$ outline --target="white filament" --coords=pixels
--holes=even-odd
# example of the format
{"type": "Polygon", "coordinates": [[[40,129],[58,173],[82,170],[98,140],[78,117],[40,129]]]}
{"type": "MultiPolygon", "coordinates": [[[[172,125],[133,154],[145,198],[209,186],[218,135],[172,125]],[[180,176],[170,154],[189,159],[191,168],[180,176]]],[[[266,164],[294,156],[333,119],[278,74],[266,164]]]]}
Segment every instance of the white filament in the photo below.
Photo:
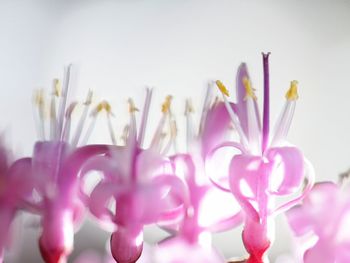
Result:
{"type": "Polygon", "coordinates": [[[286,137],[288,133],[294,115],[296,103],[296,100],[287,100],[283,108],[275,127],[275,130],[273,138],[271,144],[271,146],[276,146],[280,144],[286,137]]]}

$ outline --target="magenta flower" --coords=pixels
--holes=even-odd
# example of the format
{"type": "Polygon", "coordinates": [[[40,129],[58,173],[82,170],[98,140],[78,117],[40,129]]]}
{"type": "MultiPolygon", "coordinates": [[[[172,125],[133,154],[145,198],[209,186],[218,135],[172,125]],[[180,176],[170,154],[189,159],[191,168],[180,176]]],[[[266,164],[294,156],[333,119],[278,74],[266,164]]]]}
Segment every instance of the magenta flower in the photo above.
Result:
{"type": "Polygon", "coordinates": [[[349,233],[350,213],[350,202],[349,189],[342,188],[335,184],[330,182],[322,182],[315,185],[311,191],[303,201],[302,205],[299,205],[287,211],[287,218],[292,229],[296,235],[304,237],[306,249],[303,256],[303,263],[343,263],[350,262],[350,237],[349,233]]]}
{"type": "Polygon", "coordinates": [[[69,157],[79,143],[85,143],[89,136],[93,128],[97,113],[101,109],[97,108],[92,114],[92,119],[91,124],[88,128],[82,142],[81,141],[81,135],[88,115],[92,94],[89,92],[87,99],[83,106],[83,112],[79,121],[77,124],[75,133],[71,135],[71,115],[78,103],[74,102],[67,106],[67,101],[71,77],[71,65],[65,71],[63,86],[63,90],[61,93],[58,80],[54,81],[52,96],[49,108],[50,114],[48,126],[46,120],[46,110],[45,97],[42,90],[36,95],[37,112],[36,119],[40,141],[36,142],[34,148],[33,156],[24,171],[28,177],[28,173],[35,184],[35,195],[30,199],[26,199],[26,208],[35,213],[41,215],[42,225],[42,231],[40,236],[39,245],[42,256],[47,263],[65,263],[73,248],[74,230],[83,219],[84,205],[79,196],[79,179],[78,175],[81,165],[85,162],[89,155],[79,159],[69,157]]]}
{"type": "Polygon", "coordinates": [[[177,236],[168,239],[160,243],[157,250],[157,262],[181,263],[190,262],[225,262],[223,258],[211,247],[211,232],[221,231],[230,229],[240,224],[244,220],[239,208],[234,206],[235,202],[231,195],[223,192],[212,185],[205,171],[205,158],[210,151],[217,145],[224,141],[230,132],[230,119],[223,103],[212,100],[212,87],[210,86],[205,100],[198,132],[195,131],[192,119],[193,108],[189,101],[187,101],[186,109],[187,129],[187,136],[188,154],[178,154],[172,157],[176,172],[178,176],[183,178],[186,183],[188,194],[188,198],[185,203],[184,215],[180,223],[172,226],[167,226],[168,231],[172,227],[177,236]],[[228,205],[221,205],[221,211],[217,211],[217,203],[228,205]]]}
{"type": "MultiPolygon", "coordinates": [[[[265,253],[272,243],[274,234],[273,217],[300,202],[310,189],[313,183],[312,167],[306,160],[298,148],[290,145],[285,141],[293,116],[297,97],[297,81],[292,81],[291,86],[286,95],[286,102],[275,128],[274,133],[270,134],[269,119],[269,70],[268,60],[269,54],[263,54],[264,74],[264,95],[263,118],[261,123],[256,97],[254,93],[245,63],[239,67],[237,78],[237,103],[229,103],[226,98],[228,91],[220,81],[216,82],[223,94],[226,107],[235,129],[239,136],[240,142],[228,142],[216,148],[232,147],[241,152],[233,157],[230,165],[229,182],[229,189],[241,206],[245,213],[245,224],[242,236],[245,247],[250,255],[247,262],[252,263],[260,263],[265,262],[265,253]],[[275,205],[275,197],[296,193],[302,184],[305,175],[308,179],[308,184],[302,194],[276,209],[275,205]]],[[[220,185],[223,183],[213,178],[214,182],[220,185]]]]}
{"type": "Polygon", "coordinates": [[[89,161],[84,168],[82,173],[84,174],[91,170],[101,171],[104,177],[91,192],[89,199],[89,207],[92,214],[101,221],[113,226],[113,233],[110,240],[111,252],[116,261],[120,263],[129,263],[136,262],[142,253],[143,239],[143,225],[176,219],[182,211],[182,205],[185,192],[183,184],[173,173],[170,160],[164,154],[173,142],[175,129],[170,110],[171,97],[168,97],[162,108],[163,114],[149,148],[143,149],[143,142],[151,99],[151,91],[147,89],[147,95],[139,133],[137,131],[135,114],[137,110],[132,101],[129,99],[130,123],[124,133],[125,146],[110,145],[108,154],[97,156],[89,161]],[[163,133],[164,127],[167,121],[171,127],[169,141],[165,142],[163,133]],[[108,205],[112,199],[115,203],[115,209],[111,211],[108,205]]]}
{"type": "Polygon", "coordinates": [[[27,163],[31,161],[28,159],[22,159],[13,163],[12,162],[12,157],[8,150],[5,147],[3,143],[3,138],[0,138],[0,223],[0,262],[3,262],[5,248],[9,241],[11,224],[15,217],[17,210],[22,207],[23,203],[22,203],[30,194],[33,187],[30,180],[22,175],[27,163]]]}

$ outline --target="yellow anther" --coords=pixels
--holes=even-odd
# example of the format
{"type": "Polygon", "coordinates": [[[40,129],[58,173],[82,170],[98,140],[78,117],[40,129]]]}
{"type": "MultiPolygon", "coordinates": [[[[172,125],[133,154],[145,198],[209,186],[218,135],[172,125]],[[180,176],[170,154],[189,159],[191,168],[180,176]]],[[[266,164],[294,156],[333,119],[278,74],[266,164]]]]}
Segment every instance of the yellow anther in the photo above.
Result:
{"type": "Polygon", "coordinates": [[[57,97],[59,97],[61,94],[61,87],[59,79],[54,79],[53,82],[53,94],[57,97]]]}
{"type": "Polygon", "coordinates": [[[292,81],[291,82],[290,87],[285,96],[287,100],[291,101],[293,100],[297,100],[299,96],[298,95],[298,81],[294,80],[292,81]]]}
{"type": "Polygon", "coordinates": [[[132,113],[136,111],[139,111],[139,109],[135,106],[134,101],[130,98],[128,99],[129,109],[129,113],[132,113]]]}
{"type": "Polygon", "coordinates": [[[111,106],[107,101],[103,101],[101,102],[97,105],[96,112],[100,112],[104,110],[108,113],[111,113],[111,106]]]}
{"type": "Polygon", "coordinates": [[[221,92],[223,94],[228,97],[230,96],[229,93],[228,89],[227,89],[223,83],[219,80],[218,80],[215,82],[217,86],[221,92]]]}
{"type": "Polygon", "coordinates": [[[162,104],[161,111],[164,113],[168,113],[170,109],[172,98],[172,97],[173,96],[169,95],[165,98],[165,102],[162,104]]]}
{"type": "Polygon", "coordinates": [[[255,100],[257,99],[255,94],[250,81],[249,78],[245,77],[244,77],[242,81],[246,91],[246,94],[245,99],[249,98],[249,97],[254,99],[255,100]]]}
{"type": "Polygon", "coordinates": [[[37,104],[39,106],[43,106],[44,104],[45,99],[44,98],[44,90],[42,89],[38,89],[40,90],[35,91],[34,96],[34,100],[35,104],[37,104]]]}
{"type": "Polygon", "coordinates": [[[190,114],[188,113],[193,113],[194,111],[193,104],[192,106],[192,101],[189,99],[187,99],[186,102],[185,111],[185,115],[190,114]]]}

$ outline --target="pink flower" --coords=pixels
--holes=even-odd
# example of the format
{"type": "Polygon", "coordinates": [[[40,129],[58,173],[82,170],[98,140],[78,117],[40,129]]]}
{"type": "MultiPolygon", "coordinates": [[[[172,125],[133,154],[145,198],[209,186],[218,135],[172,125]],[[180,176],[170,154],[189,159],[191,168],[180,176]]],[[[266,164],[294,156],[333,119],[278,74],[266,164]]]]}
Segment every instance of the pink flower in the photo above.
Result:
{"type": "Polygon", "coordinates": [[[89,156],[88,154],[82,158],[69,158],[78,144],[84,144],[92,131],[98,109],[93,112],[91,124],[88,128],[85,136],[82,141],[80,140],[91,102],[91,92],[89,92],[87,99],[83,106],[83,112],[79,121],[76,127],[75,133],[71,135],[71,115],[78,103],[74,102],[67,106],[67,101],[71,78],[71,65],[65,71],[63,86],[63,91],[61,92],[58,80],[54,80],[53,90],[50,103],[47,106],[44,91],[39,91],[35,99],[37,108],[36,121],[40,140],[35,143],[33,155],[31,159],[26,165],[24,172],[26,176],[31,178],[35,184],[35,195],[25,201],[26,209],[41,215],[42,227],[39,243],[41,253],[44,259],[48,263],[62,263],[66,262],[68,256],[73,250],[74,231],[83,218],[84,206],[79,196],[79,178],[78,176],[80,168],[89,156]],[[47,118],[46,114],[48,106],[50,112],[49,123],[46,122],[47,118]]]}
{"type": "MultiPolygon", "coordinates": [[[[104,178],[95,186],[88,199],[91,213],[102,222],[113,226],[113,232],[110,242],[112,254],[116,261],[122,263],[131,263],[136,261],[142,253],[143,239],[143,229],[144,225],[166,220],[175,220],[181,212],[185,192],[183,184],[173,173],[170,160],[164,154],[173,142],[175,129],[170,110],[171,97],[168,97],[162,108],[163,114],[149,148],[143,149],[144,136],[151,99],[151,91],[147,89],[147,95],[139,133],[137,131],[135,114],[137,110],[132,101],[129,99],[130,122],[124,135],[125,145],[121,146],[110,145],[106,146],[110,150],[104,155],[98,156],[88,161],[81,174],[85,174],[90,170],[102,171],[104,178]],[[164,126],[168,122],[171,127],[169,141],[165,143],[163,134],[164,126]],[[116,201],[114,211],[109,210],[108,203],[112,200],[116,201]]],[[[84,147],[79,150],[84,151],[84,147]]]]}
{"type": "Polygon", "coordinates": [[[195,131],[192,119],[192,106],[188,100],[186,104],[187,134],[187,139],[188,153],[184,154],[176,154],[172,158],[177,175],[185,181],[187,188],[187,196],[184,209],[184,214],[182,220],[176,224],[165,227],[176,235],[160,243],[156,252],[158,262],[181,263],[194,261],[201,262],[225,262],[223,258],[211,247],[211,232],[221,231],[230,229],[238,225],[244,220],[239,208],[234,206],[235,201],[230,194],[224,193],[212,185],[206,174],[205,167],[205,158],[210,151],[217,145],[224,141],[230,132],[230,119],[225,108],[224,104],[212,100],[212,88],[210,85],[204,104],[201,119],[198,131],[195,131]],[[227,205],[220,205],[221,210],[218,209],[218,203],[227,205]]]}
{"type": "Polygon", "coordinates": [[[315,185],[311,191],[303,201],[302,205],[297,206],[291,209],[287,213],[287,217],[290,225],[295,234],[300,237],[304,237],[306,249],[303,258],[303,262],[308,263],[343,263],[350,262],[350,234],[349,230],[350,216],[350,197],[348,188],[342,188],[335,184],[330,182],[322,182],[315,185]]]}
{"type": "MultiPolygon", "coordinates": [[[[268,54],[263,54],[264,74],[264,97],[263,118],[261,122],[256,97],[245,64],[240,65],[237,76],[237,103],[229,103],[225,97],[229,95],[226,88],[220,81],[216,82],[223,94],[225,104],[235,129],[238,133],[240,142],[228,142],[218,147],[213,152],[224,147],[232,147],[241,153],[234,156],[231,160],[227,191],[231,191],[245,212],[245,226],[243,232],[243,242],[250,256],[247,262],[252,263],[262,263],[266,257],[265,253],[273,240],[273,217],[301,201],[313,184],[312,167],[306,160],[298,148],[290,145],[285,141],[293,116],[297,97],[297,81],[292,81],[291,86],[286,95],[286,102],[275,128],[274,133],[270,133],[269,120],[269,85],[268,54]],[[302,184],[304,176],[308,176],[308,184],[301,195],[279,207],[275,208],[275,197],[296,193],[302,184]]],[[[224,189],[223,182],[213,178],[216,183],[224,189]]]]}
{"type": "Polygon", "coordinates": [[[22,202],[31,192],[33,186],[28,178],[22,175],[27,163],[31,161],[28,159],[24,159],[14,162],[11,155],[4,145],[3,138],[0,138],[0,223],[0,262],[3,262],[4,252],[5,247],[9,241],[11,224],[15,217],[16,212],[21,208],[23,204],[22,202]]]}

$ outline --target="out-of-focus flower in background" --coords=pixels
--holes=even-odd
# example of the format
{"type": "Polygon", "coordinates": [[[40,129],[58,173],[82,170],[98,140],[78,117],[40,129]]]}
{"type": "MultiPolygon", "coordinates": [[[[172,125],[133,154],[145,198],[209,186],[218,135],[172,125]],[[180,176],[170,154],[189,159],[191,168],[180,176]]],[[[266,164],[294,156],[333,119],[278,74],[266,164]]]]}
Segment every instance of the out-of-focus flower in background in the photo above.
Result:
{"type": "Polygon", "coordinates": [[[348,186],[340,186],[331,182],[320,182],[315,185],[308,196],[304,200],[302,204],[293,208],[287,212],[287,217],[290,225],[295,235],[300,238],[298,242],[302,257],[301,262],[308,263],[312,263],[316,262],[323,263],[343,263],[350,262],[350,231],[349,227],[350,221],[350,195],[348,186]]]}

